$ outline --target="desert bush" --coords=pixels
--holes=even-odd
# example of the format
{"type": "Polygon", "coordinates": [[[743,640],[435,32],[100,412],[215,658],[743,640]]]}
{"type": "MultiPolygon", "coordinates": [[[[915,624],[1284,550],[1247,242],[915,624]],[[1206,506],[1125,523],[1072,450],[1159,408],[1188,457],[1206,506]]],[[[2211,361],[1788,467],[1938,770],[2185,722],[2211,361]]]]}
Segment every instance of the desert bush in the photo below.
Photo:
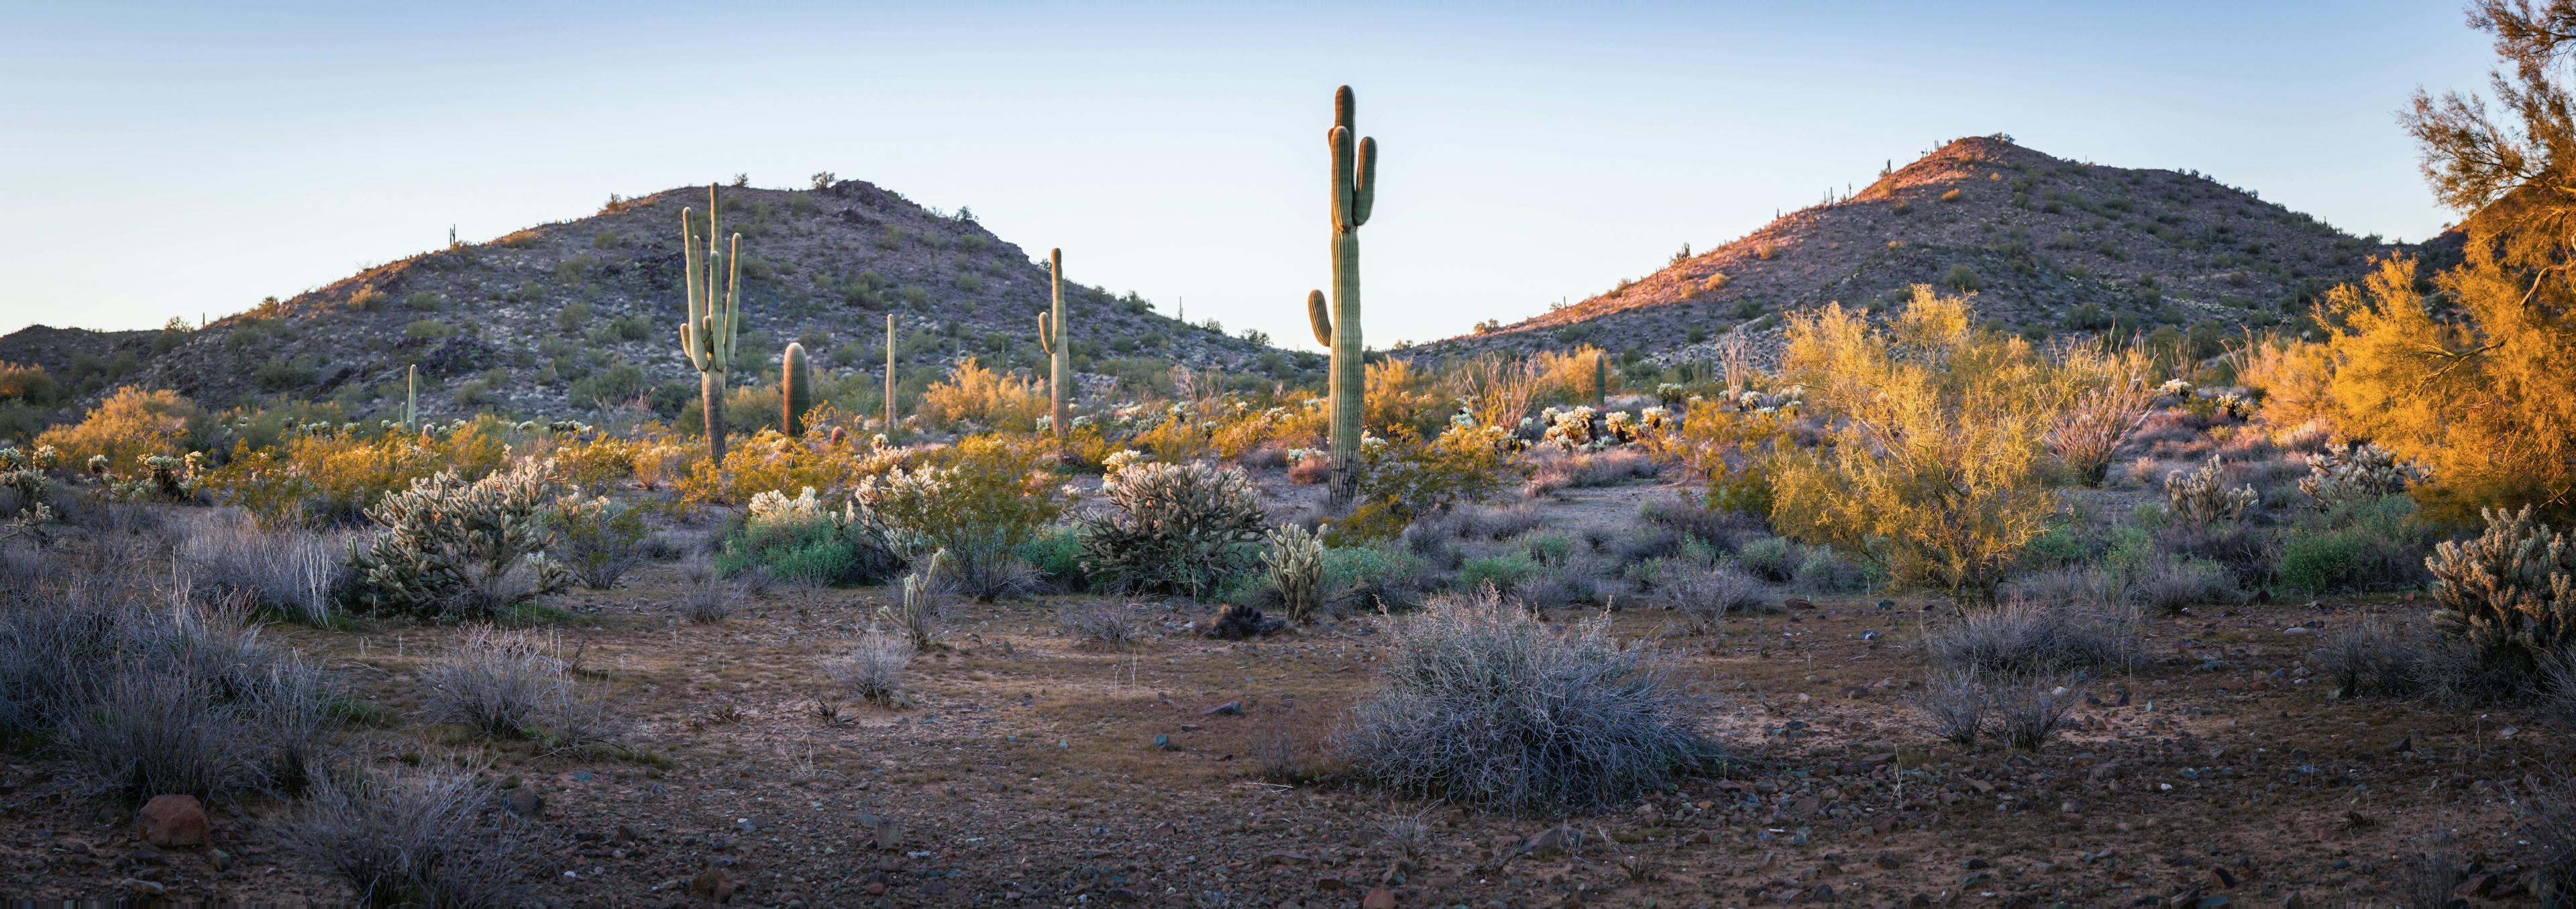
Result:
{"type": "Polygon", "coordinates": [[[1068,636],[1080,641],[1114,648],[1121,647],[1140,638],[1143,631],[1143,624],[1134,608],[1095,602],[1070,605],[1060,608],[1057,615],[1059,629],[1068,636]]]}
{"type": "Polygon", "coordinates": [[[2108,349],[2098,343],[2081,343],[2058,348],[2057,359],[2071,386],[2072,395],[2047,429],[2046,445],[2061,464],[2085,485],[2098,485],[2103,481],[2120,441],[2142,423],[2157,393],[2150,383],[2151,367],[2143,351],[2135,346],[2108,349]]]}
{"type": "Polygon", "coordinates": [[[1746,538],[1761,532],[1760,519],[1744,512],[1717,507],[1705,507],[1681,498],[1654,498],[1641,503],[1638,515],[1640,520],[1649,525],[1673,530],[1723,549],[1735,549],[1746,538]]]}
{"type": "Polygon", "coordinates": [[[679,613],[690,622],[704,624],[719,622],[730,616],[739,607],[740,593],[738,589],[717,576],[710,565],[706,571],[686,578],[677,604],[679,613]]]}
{"type": "Polygon", "coordinates": [[[2187,473],[2179,471],[2167,476],[2164,481],[2165,506],[2170,515],[2193,527],[2207,527],[2216,522],[2240,520],[2248,509],[2258,502],[2259,496],[2250,485],[2230,489],[2225,486],[2222,464],[2214,456],[2203,466],[2187,473]]]}
{"type": "Polygon", "coordinates": [[[1270,583],[1279,593],[1282,607],[1291,621],[1302,623],[1321,608],[1326,597],[1324,556],[1325,550],[1320,535],[1294,524],[1281,524],[1270,532],[1263,558],[1270,583]]]}
{"type": "Polygon", "coordinates": [[[1361,608],[1402,608],[1415,605],[1424,591],[1435,583],[1429,575],[1430,567],[1422,557],[1395,547],[1379,545],[1328,547],[1322,557],[1324,604],[1349,603],[1361,608]]]}
{"type": "Polygon", "coordinates": [[[2126,667],[2142,655],[2136,612],[2126,607],[2019,599],[2005,601],[1995,608],[1964,613],[1954,621],[1926,628],[1921,646],[1936,666],[2005,676],[2102,666],[2126,667]]]}
{"type": "Polygon", "coordinates": [[[1583,488],[1613,485],[1635,479],[1651,479],[1660,475],[1660,468],[1645,452],[1631,448],[1616,448],[1594,452],[1563,452],[1542,448],[1531,451],[1532,469],[1523,486],[1524,495],[1534,498],[1550,495],[1564,488],[1583,488]]]}
{"type": "Polygon", "coordinates": [[[554,551],[575,580],[593,590],[611,589],[629,571],[644,562],[643,541],[650,530],[641,513],[632,505],[612,501],[605,497],[584,500],[566,496],[546,514],[558,542],[554,551]]]}
{"type": "Polygon", "coordinates": [[[22,364],[0,361],[0,401],[48,407],[54,402],[59,386],[41,364],[22,364]]]}
{"type": "Polygon", "coordinates": [[[2534,509],[2528,506],[2511,513],[2492,508],[2480,512],[2486,524],[2479,538],[2441,543],[2425,564],[2434,577],[2433,596],[2438,608],[2431,617],[2435,628],[2472,646],[2485,661],[2516,676],[2536,680],[2543,665],[2576,647],[2576,549],[2565,536],[2540,521],[2534,509]]]}
{"type": "Polygon", "coordinates": [[[2225,603],[2235,599],[2237,591],[2229,581],[2226,570],[2215,563],[2193,558],[2165,558],[2128,579],[2125,592],[2129,601],[2143,608],[2170,614],[2178,613],[2187,606],[2225,603]]]}
{"type": "Polygon", "coordinates": [[[548,646],[524,633],[478,627],[441,661],[433,665],[423,674],[425,716],[434,722],[460,724],[494,737],[515,738],[530,734],[542,709],[573,684],[564,661],[548,646]]]}
{"type": "Polygon", "coordinates": [[[1499,540],[1515,536],[1538,526],[1542,521],[1536,508],[1525,503],[1504,506],[1461,505],[1453,510],[1457,536],[1499,540]]]}
{"type": "Polygon", "coordinates": [[[1429,371],[1415,368],[1409,359],[1390,357],[1367,363],[1365,367],[1362,424],[1365,431],[1389,438],[1408,433],[1420,437],[1439,432],[1447,424],[1453,407],[1451,398],[1441,392],[1429,371]]]}
{"type": "Polygon", "coordinates": [[[1507,431],[1498,427],[1453,426],[1427,442],[1406,430],[1375,443],[1364,442],[1357,464],[1355,506],[1347,519],[1334,527],[1328,538],[1333,545],[1395,538],[1410,522],[1463,504],[1491,499],[1514,474],[1506,456],[1513,443],[1507,431]]]}
{"type": "Polygon", "coordinates": [[[2321,453],[2309,456],[2309,475],[2297,483],[2300,490],[2320,502],[2329,504],[2405,494],[2412,485],[2426,478],[2420,467],[2399,462],[2394,453],[2374,444],[2335,443],[2321,453]]]}
{"type": "Polygon", "coordinates": [[[2322,514],[2303,522],[2282,545],[2274,574],[2283,585],[2307,594],[2349,589],[2374,589],[2411,586],[2425,579],[2418,556],[2426,547],[2428,528],[2415,520],[2416,506],[2408,496],[2388,496],[2373,500],[2349,500],[2331,506],[2322,514]]]}
{"type": "Polygon", "coordinates": [[[904,685],[904,674],[917,648],[903,636],[872,629],[863,634],[856,646],[825,662],[826,675],[864,700],[884,706],[896,706],[901,702],[904,685]]]}
{"type": "Polygon", "coordinates": [[[2094,609],[2109,609],[2121,603],[2127,593],[2120,573],[2097,566],[2073,564],[2027,574],[2006,584],[2004,590],[2005,597],[2025,601],[2074,605],[2094,609]]]}
{"type": "Polygon", "coordinates": [[[338,602],[350,593],[355,576],[346,559],[351,541],[344,533],[308,531],[292,527],[264,531],[256,522],[235,514],[218,514],[196,524],[182,539],[178,558],[202,580],[219,588],[246,591],[260,604],[314,624],[330,624],[338,602]]]}
{"type": "Polygon", "coordinates": [[[1388,621],[1390,666],[1380,674],[1377,689],[1359,704],[1341,743],[1363,777],[1401,793],[1510,810],[1543,811],[1621,803],[1666,784],[1678,773],[1712,766],[1722,758],[1718,747],[1691,726],[1690,701],[1662,657],[1642,643],[1618,643],[1598,617],[1558,633],[1487,591],[1435,598],[1423,610],[1388,621]]]}
{"type": "Polygon", "coordinates": [[[87,464],[92,457],[103,456],[108,464],[136,464],[147,455],[180,457],[195,440],[209,428],[206,414],[196,404],[172,391],[121,386],[85,414],[81,423],[51,427],[40,433],[33,444],[56,447],[69,464],[87,464]]]}
{"type": "Polygon", "coordinates": [[[1722,401],[1693,401],[1679,421],[1666,421],[1643,436],[1646,447],[1675,462],[1706,485],[1705,503],[1712,510],[1741,514],[1762,522],[1770,519],[1775,499],[1771,475],[1773,457],[1793,446],[1791,434],[1796,422],[1794,411],[1751,407],[1722,401]]]}
{"type": "Polygon", "coordinates": [[[923,392],[918,413],[937,427],[987,427],[1026,431],[1034,429],[1038,416],[1048,411],[1050,399],[1035,381],[999,373],[980,365],[972,356],[958,363],[945,379],[931,385],[923,392]]]}
{"type": "Polygon", "coordinates": [[[2327,345],[2287,338],[2265,338],[2231,354],[2237,362],[2237,380],[2260,395],[2260,409],[2265,422],[2278,427],[2294,427],[2330,415],[2333,406],[2331,391],[2333,364],[2327,345]]]}
{"type": "Polygon", "coordinates": [[[568,571],[545,554],[554,539],[544,515],[561,494],[549,464],[530,461],[514,469],[469,482],[448,471],[413,483],[409,490],[387,497],[368,512],[382,530],[350,559],[358,575],[356,600],[375,611],[427,617],[484,616],[562,589],[570,583],[568,571]]]}
{"type": "Polygon", "coordinates": [[[835,510],[821,503],[812,487],[804,487],[795,498],[773,491],[753,495],[740,526],[724,536],[716,555],[716,568],[726,576],[736,576],[756,567],[765,567],[775,575],[800,578],[823,584],[875,584],[891,577],[902,561],[883,537],[858,520],[854,505],[835,510]]]}
{"type": "Polygon", "coordinates": [[[1202,464],[1147,464],[1124,469],[1106,495],[1114,510],[1082,519],[1083,566],[1113,590],[1162,592],[1200,597],[1221,587],[1256,559],[1268,519],[1256,488],[1241,471],[1202,464]]]}
{"type": "Polygon", "coordinates": [[[501,815],[498,794],[469,768],[432,767],[377,777],[322,777],[308,801],[279,830],[286,850],[350,885],[359,906],[497,907],[522,904],[527,882],[541,870],[546,851],[528,839],[521,824],[501,815]]]}
{"type": "Polygon", "coordinates": [[[1790,319],[1784,377],[1805,387],[1808,400],[1839,419],[1835,442],[1815,455],[1772,458],[1773,522],[1790,535],[1866,555],[1903,582],[1928,582],[1964,602],[1990,602],[2004,572],[2056,507],[2045,482],[2046,434],[2062,398],[2052,368],[2020,341],[1974,328],[1968,303],[1918,287],[1910,304],[1884,329],[1873,328],[1865,314],[1830,305],[1818,314],[1790,319]]]}
{"type": "Polygon", "coordinates": [[[1081,548],[1079,528],[1055,527],[1039,533],[1020,548],[1019,558],[1033,568],[1040,581],[1062,590],[1078,592],[1089,588],[1090,583],[1080,564],[1081,548]]]}
{"type": "Polygon", "coordinates": [[[1524,552],[1513,552],[1504,554],[1467,560],[1461,567],[1457,585],[1462,589],[1474,590],[1489,586],[1499,590],[1517,589],[1539,574],[1542,567],[1524,552]]]}
{"type": "Polygon", "coordinates": [[[1724,621],[1736,615],[1767,610],[1772,606],[1766,589],[1757,579],[1730,566],[1709,566],[1685,565],[1668,568],[1659,579],[1660,587],[1689,630],[1701,634],[1712,633],[1723,627],[1724,621]]]}
{"type": "Polygon", "coordinates": [[[2278,558],[2275,537],[2239,522],[2228,522],[2201,527],[2175,523],[2156,530],[2152,535],[2155,546],[2178,556],[2211,562],[2222,567],[2237,587],[2251,589],[2271,581],[2278,558]]]}
{"type": "Polygon", "coordinates": [[[1015,594],[1034,584],[1035,576],[1017,557],[1018,550],[1063,512],[1053,475],[1039,468],[1047,446],[979,436],[966,438],[939,454],[937,461],[908,469],[899,466],[860,480],[852,492],[858,522],[908,561],[945,549],[951,562],[947,578],[960,592],[987,600],[1015,594]]]}
{"type": "Polygon", "coordinates": [[[2049,675],[2031,674],[1989,681],[1987,698],[1998,723],[2000,736],[2017,750],[2038,752],[2063,724],[2082,694],[2070,687],[2070,680],[2049,675]]]}
{"type": "Polygon", "coordinates": [[[2311,655],[2327,679],[2334,683],[2336,697],[2353,697],[2368,693],[2399,695],[2413,693],[2424,685],[2426,667],[2422,665],[2427,656],[2421,633],[2411,624],[2402,625],[2381,615],[2370,615],[2325,631],[2311,655]]]}
{"type": "Polygon", "coordinates": [[[1930,729],[1944,739],[1963,746],[1974,744],[1982,733],[1989,704],[1986,687],[1975,672],[1953,670],[1932,672],[1916,700],[1916,707],[1924,716],[1930,729]]]}

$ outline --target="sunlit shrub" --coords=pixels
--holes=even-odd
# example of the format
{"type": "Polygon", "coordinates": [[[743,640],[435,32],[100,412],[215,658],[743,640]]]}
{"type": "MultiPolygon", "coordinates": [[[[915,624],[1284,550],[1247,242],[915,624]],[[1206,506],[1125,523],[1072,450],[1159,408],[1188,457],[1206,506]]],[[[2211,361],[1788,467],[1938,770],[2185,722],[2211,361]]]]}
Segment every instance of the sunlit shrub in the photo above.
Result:
{"type": "Polygon", "coordinates": [[[1083,566],[1114,589],[1180,594],[1195,597],[1210,593],[1247,569],[1259,552],[1258,544],[1269,522],[1256,488],[1240,470],[1193,464],[1143,464],[1122,469],[1104,491],[1114,510],[1083,519],[1083,566]]]}
{"type": "Polygon", "coordinates": [[[938,550],[946,550],[952,562],[952,579],[963,591],[985,599],[1010,593],[1033,580],[1015,553],[1062,513],[1063,505],[1053,474],[1040,467],[1052,446],[1032,441],[1017,443],[996,437],[972,436],[912,467],[898,466],[860,480],[851,491],[857,520],[909,561],[917,561],[938,550]]]}
{"type": "Polygon", "coordinates": [[[1331,536],[1334,546],[1349,540],[1391,539],[1418,517],[1443,511],[1457,504],[1489,499],[1503,489],[1516,473],[1507,458],[1512,438],[1499,427],[1454,426],[1426,443],[1406,431],[1379,441],[1364,441],[1357,463],[1357,503],[1348,519],[1335,527],[1331,536]]]}
{"type": "Polygon", "coordinates": [[[986,427],[1026,431],[1035,429],[1037,417],[1050,407],[1049,398],[1036,381],[996,372],[968,357],[953,368],[947,377],[924,391],[918,413],[934,425],[945,427],[986,427]]]}
{"type": "Polygon", "coordinates": [[[559,483],[545,462],[529,462],[513,470],[469,481],[452,472],[440,472],[380,501],[367,514],[383,530],[351,557],[358,584],[355,600],[372,611],[427,617],[480,617],[564,588],[572,581],[564,566],[544,555],[555,536],[544,515],[563,493],[559,483]]]}
{"type": "Polygon", "coordinates": [[[206,413],[188,399],[166,389],[149,390],[124,385],[87,412],[81,423],[51,427],[38,435],[35,445],[56,447],[69,463],[82,464],[94,456],[104,456],[110,465],[132,465],[146,455],[179,456],[208,429],[206,413]]]}

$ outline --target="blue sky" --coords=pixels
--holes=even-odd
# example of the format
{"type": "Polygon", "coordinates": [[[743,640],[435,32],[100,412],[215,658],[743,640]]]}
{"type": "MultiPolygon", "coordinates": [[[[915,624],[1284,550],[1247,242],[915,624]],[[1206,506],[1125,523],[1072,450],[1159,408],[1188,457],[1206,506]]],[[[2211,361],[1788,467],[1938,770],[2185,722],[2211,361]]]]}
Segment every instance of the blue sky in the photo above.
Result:
{"type": "Polygon", "coordinates": [[[1360,127],[1383,147],[1381,194],[1363,242],[1372,345],[1458,334],[1482,318],[1516,319],[1650,271],[1685,242],[1704,250],[1957,136],[2003,132],[2045,153],[2110,165],[2196,169],[2354,232],[2420,240],[2451,220],[2431,202],[2394,114],[2414,88],[2482,88],[2490,51],[2443,0],[2326,3],[1252,4],[125,4],[0,2],[13,37],[0,76],[0,333],[32,323],[124,329],[235,311],[444,243],[451,224],[469,241],[594,212],[604,200],[748,173],[756,186],[802,186],[816,170],[872,181],[944,210],[969,205],[990,230],[1032,252],[1063,246],[1070,277],[1311,348],[1301,300],[1327,278],[1323,134],[1336,84],[1358,90],[1360,127]]]}

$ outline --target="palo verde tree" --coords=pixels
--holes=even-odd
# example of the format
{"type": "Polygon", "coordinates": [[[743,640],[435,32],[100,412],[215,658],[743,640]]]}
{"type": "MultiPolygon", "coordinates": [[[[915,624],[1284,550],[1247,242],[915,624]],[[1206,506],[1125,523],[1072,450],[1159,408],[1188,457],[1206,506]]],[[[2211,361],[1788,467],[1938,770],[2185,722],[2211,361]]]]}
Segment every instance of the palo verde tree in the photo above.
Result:
{"type": "Polygon", "coordinates": [[[2491,34],[2503,67],[2490,74],[2495,108],[2482,97],[2419,92],[2401,118],[2421,149],[2425,176],[2441,202],[2465,214],[2465,262],[2425,282],[2412,259],[2392,258],[2361,284],[2332,291],[2317,315],[2330,331],[2332,415],[2344,434],[2373,441],[2431,470],[2430,484],[2420,492],[2439,514],[2472,519],[2480,506],[2533,506],[2555,521],[2576,517],[2576,271],[2576,100],[2571,100],[2567,67],[2576,56],[2576,1],[2478,0],[2468,10],[2469,25],[2491,34]]]}

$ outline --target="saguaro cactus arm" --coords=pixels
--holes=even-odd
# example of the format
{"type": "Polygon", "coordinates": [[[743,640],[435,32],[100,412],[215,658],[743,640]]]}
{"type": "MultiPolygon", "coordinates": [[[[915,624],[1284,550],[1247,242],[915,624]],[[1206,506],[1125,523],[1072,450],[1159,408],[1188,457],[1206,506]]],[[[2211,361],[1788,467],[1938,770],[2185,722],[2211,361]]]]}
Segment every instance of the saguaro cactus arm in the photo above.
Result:
{"type": "Polygon", "coordinates": [[[1054,336],[1050,328],[1050,322],[1049,313],[1042,312],[1037,315],[1038,327],[1038,339],[1043,352],[1052,355],[1054,351],[1054,336]]]}
{"type": "Polygon", "coordinates": [[[1325,294],[1320,290],[1310,290],[1307,304],[1311,327],[1318,343],[1328,349],[1333,346],[1331,313],[1325,294]]]}

